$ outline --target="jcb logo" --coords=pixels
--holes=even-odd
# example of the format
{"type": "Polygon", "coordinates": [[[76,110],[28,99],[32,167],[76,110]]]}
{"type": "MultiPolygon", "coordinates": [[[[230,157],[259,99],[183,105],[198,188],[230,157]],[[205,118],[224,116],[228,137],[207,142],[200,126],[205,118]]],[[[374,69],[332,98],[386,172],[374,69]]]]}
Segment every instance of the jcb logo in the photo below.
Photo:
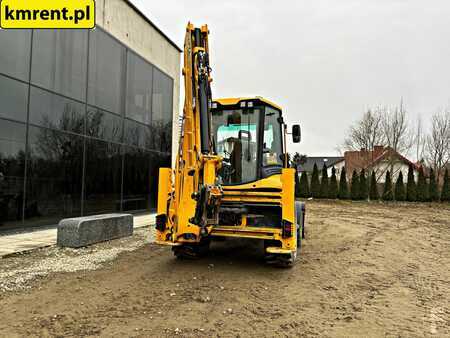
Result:
{"type": "Polygon", "coordinates": [[[95,0],[1,0],[0,13],[0,27],[4,29],[23,28],[95,28],[95,0]]]}

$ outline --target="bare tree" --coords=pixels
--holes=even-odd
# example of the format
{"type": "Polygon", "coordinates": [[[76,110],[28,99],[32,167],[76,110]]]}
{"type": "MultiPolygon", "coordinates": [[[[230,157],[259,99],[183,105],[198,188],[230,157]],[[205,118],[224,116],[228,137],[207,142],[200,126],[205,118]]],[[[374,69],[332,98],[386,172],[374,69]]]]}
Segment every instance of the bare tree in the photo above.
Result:
{"type": "Polygon", "coordinates": [[[348,134],[344,141],[343,148],[346,150],[361,150],[359,149],[373,150],[374,146],[384,144],[384,138],[381,127],[382,117],[378,108],[374,111],[368,109],[364,114],[362,118],[350,127],[348,134]]]}
{"type": "Polygon", "coordinates": [[[403,103],[403,99],[401,99],[400,106],[386,111],[386,113],[381,115],[383,116],[382,123],[382,128],[386,143],[390,150],[388,159],[391,175],[394,176],[394,165],[397,157],[396,153],[408,153],[411,149],[414,143],[414,134],[409,125],[407,117],[407,112],[403,103]]]}
{"type": "MultiPolygon", "coordinates": [[[[401,99],[400,106],[389,109],[387,106],[379,106],[374,109],[368,109],[361,119],[351,126],[343,144],[344,150],[358,150],[364,149],[367,151],[360,154],[366,154],[365,162],[368,166],[369,175],[375,169],[369,164],[374,162],[375,158],[374,148],[378,145],[389,147],[389,167],[391,174],[394,174],[394,164],[396,160],[396,153],[406,153],[410,151],[415,140],[414,133],[410,127],[407,117],[407,112],[401,99]]],[[[419,128],[419,134],[422,135],[419,141],[423,143],[422,126],[420,123],[419,128]]],[[[383,176],[385,172],[376,172],[377,180],[383,176]]]]}
{"type": "Polygon", "coordinates": [[[429,165],[436,171],[438,180],[442,174],[443,169],[450,163],[450,109],[433,115],[430,134],[427,138],[426,149],[426,158],[429,165]]]}
{"type": "Polygon", "coordinates": [[[403,100],[401,100],[400,106],[395,108],[390,111],[386,111],[382,116],[382,128],[386,143],[387,146],[391,148],[395,152],[404,153],[409,151],[413,144],[413,139],[412,135],[407,118],[407,112],[403,104],[403,100]]]}
{"type": "Polygon", "coordinates": [[[383,115],[384,109],[381,107],[377,107],[373,109],[369,109],[365,112],[360,120],[350,127],[346,138],[345,138],[343,146],[344,150],[357,151],[364,150],[361,154],[365,156],[364,161],[368,167],[368,173],[370,176],[373,169],[369,164],[374,162],[375,158],[374,159],[375,154],[374,150],[375,146],[385,146],[385,139],[382,127],[383,115]]]}
{"type": "Polygon", "coordinates": [[[415,153],[415,157],[417,162],[424,162],[426,143],[427,145],[427,138],[425,134],[421,117],[419,115],[415,128],[414,141],[415,153]]]}
{"type": "Polygon", "coordinates": [[[399,107],[393,109],[389,109],[385,106],[380,106],[374,109],[368,109],[361,119],[351,126],[347,136],[344,141],[343,148],[346,150],[361,150],[359,149],[373,150],[374,146],[379,145],[390,146],[395,152],[406,152],[410,150],[413,144],[413,138],[407,118],[407,113],[404,107],[402,99],[399,107]]]}

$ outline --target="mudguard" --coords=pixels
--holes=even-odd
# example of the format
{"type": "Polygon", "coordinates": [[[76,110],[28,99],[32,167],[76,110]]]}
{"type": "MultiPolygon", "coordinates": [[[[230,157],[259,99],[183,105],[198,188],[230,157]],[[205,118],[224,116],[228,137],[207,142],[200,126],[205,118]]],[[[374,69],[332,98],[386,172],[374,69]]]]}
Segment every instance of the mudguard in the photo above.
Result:
{"type": "Polygon", "coordinates": [[[306,206],[304,202],[296,201],[295,204],[296,220],[297,226],[301,227],[302,235],[303,240],[305,237],[305,222],[306,206]]]}

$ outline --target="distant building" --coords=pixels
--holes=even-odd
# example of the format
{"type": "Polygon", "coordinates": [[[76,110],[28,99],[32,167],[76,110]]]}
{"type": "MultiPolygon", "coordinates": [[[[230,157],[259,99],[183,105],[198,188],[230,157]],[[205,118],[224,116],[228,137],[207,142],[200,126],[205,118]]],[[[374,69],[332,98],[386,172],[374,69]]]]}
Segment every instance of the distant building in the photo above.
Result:
{"type": "Polygon", "coordinates": [[[307,157],[306,161],[304,164],[298,165],[298,172],[301,173],[303,172],[312,173],[315,164],[319,170],[323,170],[322,169],[324,165],[329,169],[329,173],[331,173],[331,171],[332,167],[337,165],[338,163],[343,162],[344,158],[345,157],[307,157]]]}
{"type": "Polygon", "coordinates": [[[359,174],[363,168],[367,173],[374,171],[378,183],[384,183],[387,170],[391,170],[391,177],[393,181],[397,180],[399,174],[401,171],[404,178],[404,182],[406,182],[408,173],[409,165],[413,166],[415,179],[417,180],[419,171],[421,166],[411,161],[391,148],[382,146],[375,146],[373,151],[362,149],[358,151],[346,151],[343,157],[308,157],[304,164],[298,166],[298,172],[301,173],[303,172],[312,173],[315,164],[320,172],[325,164],[330,178],[333,166],[336,171],[336,175],[339,179],[342,169],[345,167],[348,180],[355,169],[359,174]]]}
{"type": "Polygon", "coordinates": [[[373,151],[362,149],[359,151],[348,151],[344,153],[344,161],[341,165],[346,167],[347,175],[350,178],[355,169],[358,173],[363,169],[367,172],[375,171],[377,182],[384,183],[387,170],[391,171],[391,178],[395,181],[398,177],[398,176],[401,171],[405,182],[407,178],[409,165],[413,166],[415,179],[417,179],[418,173],[420,169],[420,166],[413,162],[391,148],[382,146],[375,146],[373,151]]]}

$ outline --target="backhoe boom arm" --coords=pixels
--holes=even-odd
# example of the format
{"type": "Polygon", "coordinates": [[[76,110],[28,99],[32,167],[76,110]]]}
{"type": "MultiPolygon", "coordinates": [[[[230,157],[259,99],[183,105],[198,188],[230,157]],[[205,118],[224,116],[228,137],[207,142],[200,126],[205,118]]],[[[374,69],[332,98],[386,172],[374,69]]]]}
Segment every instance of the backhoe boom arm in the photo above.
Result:
{"type": "Polygon", "coordinates": [[[160,170],[160,189],[167,189],[167,193],[161,194],[168,197],[165,201],[158,198],[158,217],[157,222],[158,240],[175,242],[176,241],[197,242],[210,232],[210,224],[217,219],[218,208],[222,194],[221,186],[216,185],[216,174],[221,164],[221,158],[215,154],[213,139],[211,133],[211,116],[210,112],[211,102],[211,70],[209,62],[208,27],[205,25],[200,28],[194,27],[190,22],[186,29],[184,49],[184,64],[183,68],[185,95],[179,146],[176,162],[176,167],[173,173],[175,181],[167,187],[167,182],[172,182],[170,171],[160,170]]]}

